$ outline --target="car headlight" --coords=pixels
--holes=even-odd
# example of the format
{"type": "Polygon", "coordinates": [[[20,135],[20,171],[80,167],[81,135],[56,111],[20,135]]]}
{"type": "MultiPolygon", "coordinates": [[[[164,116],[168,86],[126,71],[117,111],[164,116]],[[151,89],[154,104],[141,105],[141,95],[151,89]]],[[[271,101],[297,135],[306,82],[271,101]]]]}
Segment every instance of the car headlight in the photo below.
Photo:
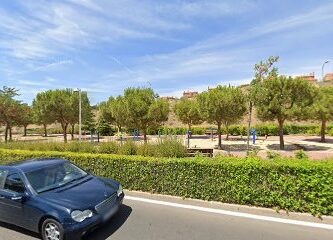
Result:
{"type": "Polygon", "coordinates": [[[118,197],[123,193],[123,189],[121,184],[120,183],[117,191],[117,195],[118,197]]]}
{"type": "Polygon", "coordinates": [[[81,222],[88,218],[92,217],[93,214],[91,210],[79,211],[81,210],[76,210],[71,213],[71,215],[72,219],[77,222],[81,222]]]}

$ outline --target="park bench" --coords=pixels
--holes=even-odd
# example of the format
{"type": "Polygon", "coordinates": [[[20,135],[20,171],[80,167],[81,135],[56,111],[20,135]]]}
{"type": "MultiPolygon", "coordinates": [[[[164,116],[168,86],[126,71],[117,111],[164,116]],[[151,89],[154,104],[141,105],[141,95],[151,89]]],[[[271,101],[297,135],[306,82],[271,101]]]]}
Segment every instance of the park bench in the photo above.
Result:
{"type": "Polygon", "coordinates": [[[199,156],[197,155],[208,157],[213,157],[213,149],[211,148],[188,148],[187,151],[187,156],[192,157],[199,156]]]}
{"type": "Polygon", "coordinates": [[[217,129],[208,129],[205,131],[205,135],[211,135],[213,132],[213,135],[216,135],[217,133],[217,129]]]}

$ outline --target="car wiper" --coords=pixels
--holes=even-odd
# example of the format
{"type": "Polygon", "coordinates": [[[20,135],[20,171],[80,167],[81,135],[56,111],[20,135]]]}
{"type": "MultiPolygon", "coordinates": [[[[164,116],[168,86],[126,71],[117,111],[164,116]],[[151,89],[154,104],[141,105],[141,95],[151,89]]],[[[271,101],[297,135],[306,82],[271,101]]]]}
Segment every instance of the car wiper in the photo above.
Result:
{"type": "Polygon", "coordinates": [[[86,174],[88,175],[84,175],[80,177],[73,179],[64,183],[60,184],[57,186],[53,187],[40,191],[37,192],[40,193],[41,193],[49,191],[60,188],[69,184],[76,181],[84,178],[90,174],[86,174]]]}
{"type": "Polygon", "coordinates": [[[79,180],[84,178],[85,177],[89,175],[87,174],[88,175],[84,175],[77,178],[71,179],[71,180],[64,183],[60,185],[61,187],[67,185],[71,183],[79,180]]]}
{"type": "Polygon", "coordinates": [[[61,185],[57,185],[59,186],[52,187],[44,190],[38,191],[36,192],[38,193],[42,193],[47,192],[52,190],[57,189],[63,186],[61,185]]]}

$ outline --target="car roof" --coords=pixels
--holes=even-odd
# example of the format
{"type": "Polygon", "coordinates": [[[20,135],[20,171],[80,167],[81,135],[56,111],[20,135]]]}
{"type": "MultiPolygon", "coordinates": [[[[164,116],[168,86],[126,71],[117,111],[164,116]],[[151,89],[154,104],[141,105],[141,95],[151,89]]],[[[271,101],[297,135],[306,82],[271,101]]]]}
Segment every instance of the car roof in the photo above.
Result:
{"type": "Polygon", "coordinates": [[[14,169],[18,169],[24,172],[28,172],[39,169],[44,167],[58,164],[66,162],[68,162],[69,161],[64,159],[58,158],[45,158],[41,159],[30,159],[22,161],[10,163],[5,166],[16,168],[14,169]]]}

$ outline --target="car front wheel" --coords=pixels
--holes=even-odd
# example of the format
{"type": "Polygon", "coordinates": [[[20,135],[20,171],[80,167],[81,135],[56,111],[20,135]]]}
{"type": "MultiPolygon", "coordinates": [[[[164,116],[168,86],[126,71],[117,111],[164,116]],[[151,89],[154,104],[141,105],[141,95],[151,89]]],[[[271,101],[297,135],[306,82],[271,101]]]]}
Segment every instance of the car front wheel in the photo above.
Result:
{"type": "Polygon", "coordinates": [[[55,220],[53,219],[46,219],[43,223],[41,231],[42,239],[45,240],[63,240],[64,238],[64,231],[62,225],[55,220]]]}

